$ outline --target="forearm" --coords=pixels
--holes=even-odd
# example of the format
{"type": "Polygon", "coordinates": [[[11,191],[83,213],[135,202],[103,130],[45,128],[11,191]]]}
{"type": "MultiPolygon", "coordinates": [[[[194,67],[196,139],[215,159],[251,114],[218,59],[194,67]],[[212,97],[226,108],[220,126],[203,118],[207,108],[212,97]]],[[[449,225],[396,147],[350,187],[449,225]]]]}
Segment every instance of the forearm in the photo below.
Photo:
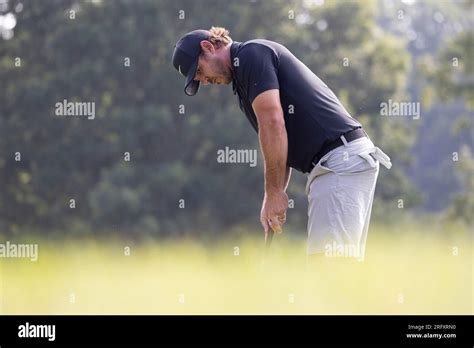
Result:
{"type": "Polygon", "coordinates": [[[287,134],[284,122],[270,121],[279,118],[268,116],[269,121],[259,127],[259,139],[264,158],[265,166],[265,192],[270,193],[274,192],[285,191],[289,177],[287,169],[288,141],[287,134]]]}

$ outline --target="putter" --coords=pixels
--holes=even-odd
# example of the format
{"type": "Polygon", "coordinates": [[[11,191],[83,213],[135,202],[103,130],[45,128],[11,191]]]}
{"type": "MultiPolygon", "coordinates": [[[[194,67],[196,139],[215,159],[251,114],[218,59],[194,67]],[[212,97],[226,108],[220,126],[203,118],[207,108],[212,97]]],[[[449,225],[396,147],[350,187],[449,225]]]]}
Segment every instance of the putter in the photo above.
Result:
{"type": "Polygon", "coordinates": [[[262,271],[265,266],[267,262],[268,253],[270,248],[274,233],[272,229],[270,228],[267,234],[265,241],[265,247],[263,253],[263,259],[261,263],[262,271]]]}

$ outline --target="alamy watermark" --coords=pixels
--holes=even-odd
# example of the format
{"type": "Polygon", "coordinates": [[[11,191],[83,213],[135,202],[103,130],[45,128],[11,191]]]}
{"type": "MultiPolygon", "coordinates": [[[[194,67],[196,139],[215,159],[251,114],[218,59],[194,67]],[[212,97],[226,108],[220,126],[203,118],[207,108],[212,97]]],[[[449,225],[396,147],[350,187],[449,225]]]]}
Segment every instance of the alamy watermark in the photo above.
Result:
{"type": "Polygon", "coordinates": [[[399,102],[389,99],[388,102],[384,102],[380,103],[380,116],[389,116],[411,117],[415,120],[418,120],[420,117],[420,102],[399,102]]]}
{"type": "Polygon", "coordinates": [[[217,152],[217,163],[248,163],[250,167],[255,167],[257,164],[257,149],[231,149],[226,146],[225,149],[219,149],[217,152]]]}
{"type": "Polygon", "coordinates": [[[0,243],[0,258],[28,258],[35,263],[38,259],[38,244],[21,244],[11,243],[9,240],[4,243],[0,243]]]}
{"type": "Polygon", "coordinates": [[[359,245],[351,244],[343,244],[337,243],[334,241],[325,245],[325,257],[332,258],[354,258],[358,260],[363,260],[363,254],[359,245]]]}
{"type": "Polygon", "coordinates": [[[49,341],[55,341],[56,334],[55,326],[54,324],[46,325],[31,324],[27,321],[24,325],[19,325],[18,330],[18,338],[45,338],[49,341]]]}
{"type": "Polygon", "coordinates": [[[86,117],[90,120],[95,119],[95,102],[71,102],[66,99],[62,101],[55,104],[55,112],[56,116],[81,116],[86,117]]]}

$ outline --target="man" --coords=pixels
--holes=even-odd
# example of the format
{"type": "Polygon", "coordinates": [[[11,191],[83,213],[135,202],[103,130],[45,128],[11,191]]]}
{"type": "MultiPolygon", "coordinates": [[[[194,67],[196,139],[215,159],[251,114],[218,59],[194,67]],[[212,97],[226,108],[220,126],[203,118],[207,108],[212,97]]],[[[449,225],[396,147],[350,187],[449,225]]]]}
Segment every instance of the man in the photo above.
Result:
{"type": "Polygon", "coordinates": [[[379,161],[389,168],[391,164],[389,158],[371,142],[360,123],[351,117],[331,90],[308,68],[285,47],[275,42],[258,39],[245,42],[233,42],[225,28],[213,27],[209,30],[196,30],[187,34],[176,43],[172,59],[174,67],[186,78],[184,92],[191,96],[197,93],[201,84],[233,84],[234,94],[238,95],[240,107],[258,134],[265,165],[265,191],[260,218],[266,237],[270,229],[281,234],[281,226],[285,223],[288,198],[286,192],[292,168],[309,174],[306,190],[309,204],[308,217],[308,255],[363,259],[375,187],[379,169],[379,161]]]}

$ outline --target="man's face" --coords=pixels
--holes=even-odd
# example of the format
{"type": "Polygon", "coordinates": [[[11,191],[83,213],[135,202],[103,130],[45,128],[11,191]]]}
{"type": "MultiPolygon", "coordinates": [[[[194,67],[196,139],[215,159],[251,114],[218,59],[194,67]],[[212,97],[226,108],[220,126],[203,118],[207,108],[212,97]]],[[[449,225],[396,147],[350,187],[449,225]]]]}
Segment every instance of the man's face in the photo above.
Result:
{"type": "Polygon", "coordinates": [[[213,47],[203,47],[202,53],[199,58],[198,67],[196,74],[194,79],[200,81],[203,85],[212,84],[229,84],[232,80],[232,71],[228,68],[224,62],[222,51],[214,49],[213,47]]]}

